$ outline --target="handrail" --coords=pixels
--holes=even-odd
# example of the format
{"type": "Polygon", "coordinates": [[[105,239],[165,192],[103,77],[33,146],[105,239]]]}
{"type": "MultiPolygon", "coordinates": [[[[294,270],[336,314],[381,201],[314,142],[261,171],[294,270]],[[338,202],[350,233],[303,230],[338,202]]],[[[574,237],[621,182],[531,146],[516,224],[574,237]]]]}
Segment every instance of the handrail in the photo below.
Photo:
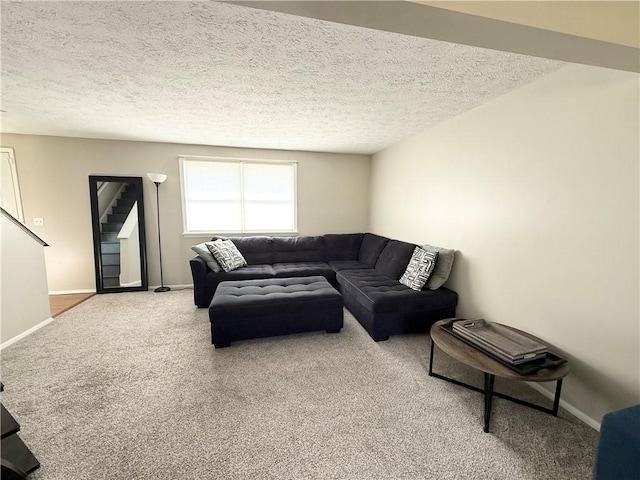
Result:
{"type": "Polygon", "coordinates": [[[1,212],[5,216],[15,224],[18,226],[26,233],[35,240],[42,245],[46,247],[51,246],[31,230],[25,225],[14,217],[11,213],[7,212],[4,208],[0,207],[1,212]]]}

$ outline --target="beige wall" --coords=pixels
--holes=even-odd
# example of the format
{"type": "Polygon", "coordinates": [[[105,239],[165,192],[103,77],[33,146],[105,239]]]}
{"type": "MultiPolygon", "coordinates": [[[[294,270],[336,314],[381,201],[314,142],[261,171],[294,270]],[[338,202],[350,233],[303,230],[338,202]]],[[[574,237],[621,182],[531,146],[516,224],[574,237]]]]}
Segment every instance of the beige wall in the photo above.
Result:
{"type": "Polygon", "coordinates": [[[460,293],[459,316],[479,316],[525,329],[561,348],[570,360],[572,372],[564,385],[562,399],[597,422],[606,411],[640,402],[639,261],[639,164],[638,75],[593,67],[572,65],[536,82],[501,97],[374,155],[372,167],[371,231],[418,243],[431,243],[459,250],[449,286],[460,293]]]}
{"type": "Polygon", "coordinates": [[[95,290],[88,176],[92,174],[143,176],[150,285],[159,285],[159,279],[155,195],[155,187],[146,177],[147,172],[165,173],[170,177],[160,188],[164,280],[167,285],[192,284],[188,260],[194,255],[189,247],[210,237],[183,237],[178,155],[222,156],[245,158],[298,160],[298,228],[301,235],[366,231],[368,219],[370,156],[232,148],[23,135],[1,134],[1,144],[15,149],[26,222],[52,246],[45,251],[50,292],[95,290]],[[33,217],[44,217],[44,227],[32,227],[33,217]]]}
{"type": "Polygon", "coordinates": [[[640,4],[636,1],[607,0],[603,1],[519,1],[501,0],[497,1],[413,0],[418,3],[460,12],[559,32],[640,48],[640,4]]]}
{"type": "Polygon", "coordinates": [[[44,247],[2,214],[1,216],[0,283],[2,290],[0,294],[1,303],[0,344],[8,342],[18,336],[50,319],[50,311],[45,264],[44,247]]]}

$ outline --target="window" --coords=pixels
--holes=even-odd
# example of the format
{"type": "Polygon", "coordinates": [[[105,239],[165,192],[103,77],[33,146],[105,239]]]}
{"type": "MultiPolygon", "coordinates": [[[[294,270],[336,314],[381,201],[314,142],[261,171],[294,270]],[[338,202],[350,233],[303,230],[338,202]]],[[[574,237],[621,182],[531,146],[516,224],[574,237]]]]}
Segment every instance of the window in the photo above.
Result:
{"type": "Polygon", "coordinates": [[[290,233],[296,232],[296,162],[267,162],[213,158],[180,157],[183,204],[183,214],[185,233],[290,233]]]}

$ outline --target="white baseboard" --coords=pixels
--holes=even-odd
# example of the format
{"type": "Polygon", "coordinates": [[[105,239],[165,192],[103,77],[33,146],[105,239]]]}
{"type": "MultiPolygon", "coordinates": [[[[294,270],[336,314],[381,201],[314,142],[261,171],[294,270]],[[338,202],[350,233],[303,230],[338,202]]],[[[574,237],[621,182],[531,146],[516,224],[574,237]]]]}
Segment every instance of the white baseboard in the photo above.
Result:
{"type": "Polygon", "coordinates": [[[0,345],[0,350],[1,350],[24,338],[34,332],[45,326],[53,321],[51,317],[34,326],[22,333],[8,340],[0,345]]]}
{"type": "Polygon", "coordinates": [[[73,290],[53,291],[49,291],[48,294],[51,295],[59,295],[74,294],[95,293],[96,293],[96,289],[81,289],[79,290],[73,290]]]}
{"type": "MultiPolygon", "coordinates": [[[[592,428],[599,432],[601,427],[600,423],[593,419],[583,412],[567,402],[561,399],[560,400],[560,406],[592,428]]],[[[527,382],[531,387],[542,394],[546,397],[553,401],[555,395],[549,391],[541,386],[540,384],[532,382],[527,382]]]]}

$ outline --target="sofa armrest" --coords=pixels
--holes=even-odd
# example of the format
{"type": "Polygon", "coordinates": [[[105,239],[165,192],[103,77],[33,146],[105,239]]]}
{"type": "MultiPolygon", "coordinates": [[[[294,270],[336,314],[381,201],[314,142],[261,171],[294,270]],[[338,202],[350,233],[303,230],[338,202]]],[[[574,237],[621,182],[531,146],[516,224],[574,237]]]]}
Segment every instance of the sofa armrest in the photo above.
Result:
{"type": "Polygon", "coordinates": [[[195,256],[195,257],[189,260],[190,264],[192,273],[194,276],[197,275],[204,279],[208,270],[210,270],[206,262],[203,258],[199,256],[195,256]]]}
{"type": "Polygon", "coordinates": [[[609,480],[639,478],[636,476],[640,470],[640,460],[637,454],[640,447],[640,404],[605,414],[602,420],[593,475],[593,480],[609,480]]]}
{"type": "Polygon", "coordinates": [[[208,271],[211,271],[202,257],[196,256],[189,261],[192,274],[194,291],[194,304],[200,307],[206,306],[207,301],[206,276],[208,271]]]}

